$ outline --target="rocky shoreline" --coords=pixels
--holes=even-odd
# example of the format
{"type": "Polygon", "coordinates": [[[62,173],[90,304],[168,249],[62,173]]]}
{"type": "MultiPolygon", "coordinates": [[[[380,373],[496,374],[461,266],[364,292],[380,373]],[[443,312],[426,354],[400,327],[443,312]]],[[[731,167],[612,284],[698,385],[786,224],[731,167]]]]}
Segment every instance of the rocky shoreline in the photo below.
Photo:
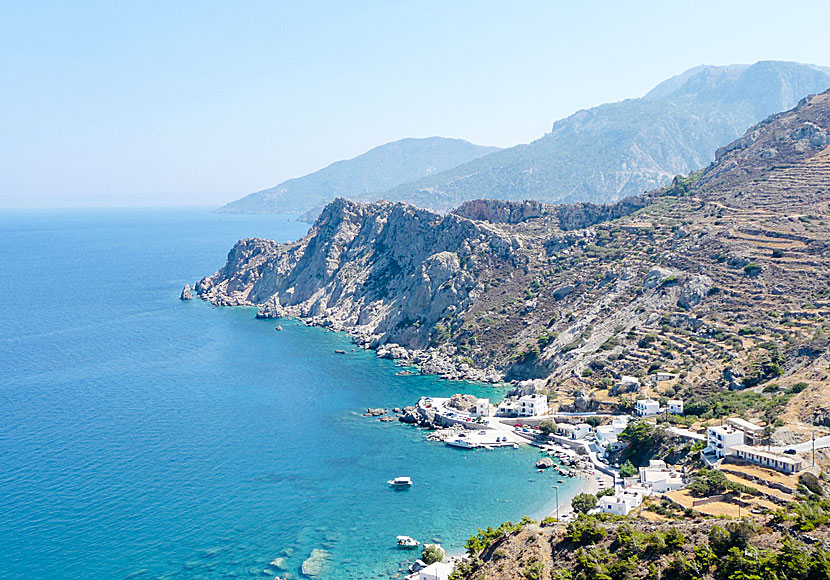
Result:
{"type": "MultiPolygon", "coordinates": [[[[320,327],[329,330],[347,333],[353,343],[365,350],[374,350],[378,358],[395,360],[402,365],[411,366],[424,375],[437,375],[446,380],[478,382],[492,384],[504,383],[504,374],[492,368],[476,368],[466,363],[458,363],[455,359],[455,347],[446,344],[440,348],[411,349],[396,343],[381,344],[378,336],[367,332],[345,326],[325,317],[316,317],[295,317],[299,321],[308,326],[320,327]]],[[[271,319],[284,318],[284,316],[272,314],[272,310],[264,306],[259,306],[256,317],[262,319],[271,319]]],[[[255,306],[250,304],[243,304],[247,306],[255,306]]]]}

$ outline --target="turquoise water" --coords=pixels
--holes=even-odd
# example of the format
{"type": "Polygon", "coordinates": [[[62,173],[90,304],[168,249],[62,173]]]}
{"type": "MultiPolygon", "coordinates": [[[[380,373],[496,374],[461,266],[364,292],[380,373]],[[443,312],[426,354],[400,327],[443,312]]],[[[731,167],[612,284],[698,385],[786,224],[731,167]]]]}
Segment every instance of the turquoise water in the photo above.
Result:
{"type": "Polygon", "coordinates": [[[394,375],[400,368],[367,352],[352,352],[347,336],[283,320],[284,332],[274,332],[275,321],[256,320],[251,309],[214,308],[199,301],[179,302],[181,286],[217,269],[237,238],[257,235],[284,241],[302,236],[307,226],[278,217],[214,215],[203,210],[0,212],[3,289],[0,295],[0,555],[0,577],[7,579],[60,578],[108,579],[119,578],[265,578],[278,574],[299,577],[301,564],[314,548],[331,553],[323,578],[389,577],[412,555],[393,549],[394,535],[404,534],[459,550],[473,529],[551,509],[553,475],[536,473],[534,450],[463,451],[424,441],[424,430],[360,417],[365,407],[410,405],[422,394],[445,395],[458,391],[495,395],[492,387],[452,384],[430,377],[394,375]],[[384,482],[395,475],[410,475],[416,483],[410,491],[394,492],[384,482]],[[285,557],[283,571],[268,565],[276,557],[285,557]]]}

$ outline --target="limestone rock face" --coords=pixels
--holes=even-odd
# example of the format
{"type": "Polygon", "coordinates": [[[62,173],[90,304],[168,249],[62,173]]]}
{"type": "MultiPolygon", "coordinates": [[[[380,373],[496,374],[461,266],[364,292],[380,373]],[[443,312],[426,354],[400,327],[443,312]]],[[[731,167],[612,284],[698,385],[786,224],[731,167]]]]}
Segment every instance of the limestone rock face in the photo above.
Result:
{"type": "Polygon", "coordinates": [[[406,349],[427,347],[436,324],[473,301],[477,282],[477,271],[495,260],[511,260],[512,240],[501,232],[484,224],[454,215],[442,216],[407,205],[390,203],[364,204],[338,199],[325,208],[307,236],[294,243],[282,244],[262,239],[248,239],[238,242],[230,252],[226,265],[215,274],[201,280],[195,288],[201,297],[221,305],[253,305],[259,307],[258,317],[296,316],[323,322],[332,329],[347,330],[363,338],[375,348],[387,347],[378,354],[390,358],[406,358],[406,349]]]}
{"type": "Polygon", "coordinates": [[[189,285],[190,284],[185,284],[180,296],[180,300],[192,300],[193,296],[192,291],[189,285]]]}

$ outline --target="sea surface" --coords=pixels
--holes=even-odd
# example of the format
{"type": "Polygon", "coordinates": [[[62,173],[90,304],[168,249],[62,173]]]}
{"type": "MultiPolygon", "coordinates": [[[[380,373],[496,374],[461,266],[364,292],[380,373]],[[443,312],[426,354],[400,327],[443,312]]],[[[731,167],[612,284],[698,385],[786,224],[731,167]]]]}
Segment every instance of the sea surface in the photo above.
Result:
{"type": "MultiPolygon", "coordinates": [[[[412,405],[421,394],[444,395],[459,391],[500,398],[502,389],[442,381],[434,377],[396,375],[401,367],[354,348],[346,335],[283,320],[284,332],[275,332],[276,321],[255,320],[252,308],[215,308],[200,301],[178,301],[181,288],[222,266],[229,248],[240,238],[258,236],[284,241],[301,237],[308,227],[282,216],[234,216],[193,210],[6,211],[0,215],[0,579],[191,579],[301,577],[301,564],[316,548],[328,555],[320,579],[390,577],[417,555],[394,548],[395,535],[406,534],[423,541],[438,540],[451,551],[462,551],[465,538],[477,528],[552,510],[555,475],[534,470],[538,451],[529,448],[469,451],[424,441],[426,431],[360,416],[367,407],[412,405]],[[411,476],[416,484],[408,491],[393,492],[385,482],[398,474],[411,476]]],[[[576,492],[577,479],[560,486],[562,502],[576,492]]]]}

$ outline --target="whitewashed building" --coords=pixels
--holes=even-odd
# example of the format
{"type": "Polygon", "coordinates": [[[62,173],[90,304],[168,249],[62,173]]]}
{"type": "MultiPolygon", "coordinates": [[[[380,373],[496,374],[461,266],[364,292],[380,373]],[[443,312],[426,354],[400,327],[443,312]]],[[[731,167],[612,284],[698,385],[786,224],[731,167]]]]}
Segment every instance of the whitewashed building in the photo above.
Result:
{"type": "Polygon", "coordinates": [[[601,512],[609,514],[623,516],[627,515],[642,504],[644,494],[641,490],[633,488],[627,488],[611,496],[605,496],[600,498],[599,507],[601,512]]]}
{"type": "Polygon", "coordinates": [[[476,403],[475,414],[481,417],[489,417],[491,414],[491,406],[489,398],[479,398],[476,403]]]}
{"type": "Polygon", "coordinates": [[[597,426],[595,433],[598,447],[604,452],[610,446],[612,451],[616,451],[623,448],[626,445],[622,442],[618,441],[618,437],[625,429],[628,423],[629,417],[626,415],[615,418],[609,425],[597,426]]]}
{"type": "Polygon", "coordinates": [[[685,486],[685,480],[682,473],[670,467],[662,460],[649,460],[649,467],[639,467],[639,474],[640,484],[654,493],[664,493],[681,489],[685,486]]]}
{"type": "Polygon", "coordinates": [[[436,562],[429,565],[415,573],[407,577],[408,580],[448,580],[449,576],[453,570],[453,566],[450,564],[442,562],[436,562]]]}
{"type": "Polygon", "coordinates": [[[707,428],[707,447],[701,452],[705,455],[713,455],[718,458],[734,454],[733,447],[744,444],[744,432],[735,428],[729,424],[724,426],[711,426],[707,428]]]}
{"type": "Polygon", "coordinates": [[[547,397],[545,394],[538,394],[526,395],[519,398],[517,408],[519,415],[527,417],[542,416],[547,414],[549,410],[547,397]]]}
{"type": "Polygon", "coordinates": [[[675,380],[678,376],[675,374],[662,371],[655,372],[655,378],[657,382],[661,382],[675,380]]]}
{"type": "Polygon", "coordinates": [[[684,415],[684,404],[682,400],[670,400],[667,402],[668,412],[671,414],[684,415]]]}
{"type": "Polygon", "coordinates": [[[638,416],[644,417],[655,416],[660,413],[660,406],[658,401],[649,398],[636,401],[635,406],[635,411],[638,416]]]}
{"type": "Polygon", "coordinates": [[[518,402],[514,399],[504,399],[497,407],[497,415],[505,417],[513,417],[518,416],[518,402]]]}
{"type": "Polygon", "coordinates": [[[763,449],[746,445],[738,445],[732,448],[735,457],[763,467],[767,467],[785,473],[795,473],[803,469],[803,463],[801,458],[796,455],[787,455],[764,451],[763,449]]]}
{"type": "Polygon", "coordinates": [[[593,432],[593,428],[589,424],[583,423],[579,423],[581,424],[574,425],[574,429],[572,435],[572,439],[581,439],[585,437],[593,432]]]}

